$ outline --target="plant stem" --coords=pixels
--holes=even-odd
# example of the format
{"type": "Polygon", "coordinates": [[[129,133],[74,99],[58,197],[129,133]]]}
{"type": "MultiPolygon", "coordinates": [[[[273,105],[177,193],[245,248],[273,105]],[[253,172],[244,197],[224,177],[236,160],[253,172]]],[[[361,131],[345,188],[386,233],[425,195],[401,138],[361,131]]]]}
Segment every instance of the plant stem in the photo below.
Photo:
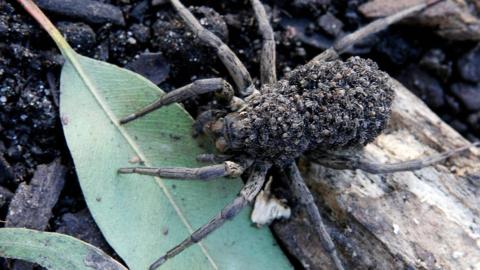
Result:
{"type": "Polygon", "coordinates": [[[38,6],[31,0],[17,0],[34,19],[44,28],[54,41],[64,57],[71,59],[71,58],[75,52],[74,51],[67,42],[63,36],[38,6]]]}

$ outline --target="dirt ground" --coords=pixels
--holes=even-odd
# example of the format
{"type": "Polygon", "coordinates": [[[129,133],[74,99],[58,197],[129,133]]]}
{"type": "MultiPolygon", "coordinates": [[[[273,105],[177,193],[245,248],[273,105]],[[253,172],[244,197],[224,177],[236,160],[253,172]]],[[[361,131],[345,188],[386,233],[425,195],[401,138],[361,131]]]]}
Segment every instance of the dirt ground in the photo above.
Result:
{"type": "MultiPolygon", "coordinates": [[[[0,218],[5,226],[25,226],[37,229],[71,234],[112,253],[89,214],[82,196],[62,132],[58,108],[60,70],[63,59],[51,40],[15,1],[0,0],[0,218]],[[49,196],[54,199],[37,206],[36,211],[45,211],[47,219],[32,221],[28,211],[19,217],[11,213],[26,207],[25,202],[30,198],[39,199],[49,196]],[[41,190],[42,195],[24,187],[27,183],[41,190]],[[48,179],[49,188],[42,188],[42,179],[48,179]]],[[[80,5],[66,9],[57,1],[37,1],[65,36],[74,49],[85,55],[125,67],[142,74],[167,91],[201,78],[218,77],[230,78],[211,48],[197,45],[168,3],[163,0],[93,0],[103,12],[91,13],[80,5]]],[[[480,137],[480,48],[475,41],[449,39],[435,34],[431,29],[401,24],[366,40],[343,56],[356,55],[375,60],[380,68],[399,80],[428,104],[439,116],[473,142],[480,137]]],[[[366,1],[295,0],[291,1],[264,1],[274,29],[277,42],[277,71],[280,78],[297,66],[306,62],[332,44],[335,39],[370,22],[357,8],[366,1]]],[[[262,44],[251,8],[247,0],[216,1],[184,0],[186,6],[193,5],[192,11],[204,26],[219,36],[236,52],[257,82],[259,78],[259,54],[262,44]]],[[[195,117],[202,110],[211,96],[207,95],[184,103],[188,111],[195,117]]],[[[0,269],[29,269],[20,262],[10,263],[0,258],[0,269]]]]}

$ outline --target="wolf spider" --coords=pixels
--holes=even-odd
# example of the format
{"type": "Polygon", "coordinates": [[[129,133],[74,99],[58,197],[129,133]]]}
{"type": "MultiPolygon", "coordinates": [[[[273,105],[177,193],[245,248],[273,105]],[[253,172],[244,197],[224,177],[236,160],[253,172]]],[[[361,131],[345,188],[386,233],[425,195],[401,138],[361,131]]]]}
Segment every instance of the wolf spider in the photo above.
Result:
{"type": "Polygon", "coordinates": [[[277,81],[275,64],[276,59],[274,34],[263,6],[259,0],[250,0],[263,41],[260,61],[261,89],[256,88],[248,71],[232,50],[215,35],[204,28],[186,7],[178,0],[169,1],[200,42],[215,49],[218,56],[230,74],[236,87],[234,91],[232,86],[222,78],[201,79],[166,94],[144,108],[122,119],[120,123],[124,124],[166,105],[206,93],[214,92],[223,109],[205,111],[197,117],[194,127],[197,132],[207,134],[214,138],[216,147],[223,155],[204,154],[198,157],[200,161],[218,163],[214,165],[197,168],[164,168],[136,167],[119,169],[119,173],[135,173],[175,179],[192,179],[207,180],[229,176],[238,176],[248,172],[248,180],[235,199],[211,220],[152,264],[149,269],[155,269],[193,244],[198,242],[238,214],[247,204],[252,203],[264,185],[266,176],[272,165],[281,170],[287,177],[290,190],[299,203],[306,208],[308,217],[322,240],[323,245],[337,269],[344,269],[333,242],[327,231],[313,197],[298,170],[295,159],[308,150],[319,149],[324,154],[316,157],[321,165],[336,169],[358,169],[373,173],[387,173],[409,170],[415,170],[431,165],[468,148],[470,145],[426,158],[391,164],[372,163],[346,156],[336,155],[335,150],[366,145],[382,132],[388,121],[394,94],[387,75],[378,69],[374,61],[353,57],[345,61],[337,60],[340,54],[368,35],[373,34],[406,17],[423,10],[439,1],[431,1],[404,10],[385,18],[379,19],[337,41],[332,48],[326,50],[306,64],[295,69],[284,79],[277,81]]]}

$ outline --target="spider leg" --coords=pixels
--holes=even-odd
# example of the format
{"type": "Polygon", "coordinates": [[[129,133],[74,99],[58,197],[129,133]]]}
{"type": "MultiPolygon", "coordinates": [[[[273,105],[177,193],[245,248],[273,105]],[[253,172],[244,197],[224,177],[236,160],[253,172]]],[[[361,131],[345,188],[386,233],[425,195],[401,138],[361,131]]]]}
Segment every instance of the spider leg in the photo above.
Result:
{"type": "Polygon", "coordinates": [[[266,13],[263,4],[258,0],[250,0],[251,4],[254,10],[256,18],[258,22],[259,31],[262,35],[263,41],[261,56],[261,64],[260,68],[261,76],[261,84],[269,84],[277,82],[276,73],[276,54],[274,34],[273,30],[270,24],[266,13]]]}
{"type": "Polygon", "coordinates": [[[299,203],[305,206],[308,216],[320,238],[324,249],[328,252],[335,266],[339,270],[343,270],[344,268],[342,263],[337,253],[335,245],[330,236],[328,232],[318,209],[317,205],[315,203],[314,198],[304,181],[300,173],[296,164],[292,163],[287,167],[286,172],[289,183],[290,190],[292,191],[293,195],[299,203]]]}
{"type": "Polygon", "coordinates": [[[336,41],[332,47],[326,50],[312,59],[310,62],[319,61],[327,61],[335,59],[341,54],[360,41],[369,36],[385,29],[391,25],[405,18],[422,11],[431,6],[444,0],[433,0],[410,7],[391,15],[384,18],[378,19],[357,30],[354,32],[347,35],[336,41]]]}
{"type": "Polygon", "coordinates": [[[164,178],[173,179],[188,179],[209,180],[221,177],[229,176],[233,177],[240,176],[243,172],[245,168],[241,165],[237,163],[229,161],[226,161],[221,164],[214,165],[197,168],[178,167],[168,168],[140,167],[132,167],[122,168],[118,169],[118,173],[123,174],[129,174],[133,173],[145,175],[156,176],[164,178]]]}
{"type": "Polygon", "coordinates": [[[207,163],[218,163],[226,161],[232,158],[232,156],[230,155],[226,155],[208,154],[199,154],[201,155],[197,155],[196,159],[198,162],[207,163]]]}
{"type": "Polygon", "coordinates": [[[334,169],[348,169],[352,170],[359,169],[372,174],[392,173],[402,171],[412,171],[421,169],[442,161],[454,155],[467,150],[473,146],[479,146],[480,142],[476,142],[468,145],[457,148],[423,158],[395,163],[390,163],[386,164],[366,161],[358,157],[352,157],[344,155],[330,155],[332,154],[324,155],[320,154],[318,155],[314,154],[315,162],[326,167],[334,169]]]}
{"type": "Polygon", "coordinates": [[[266,174],[271,165],[258,163],[253,165],[254,167],[253,171],[244,187],[241,190],[239,195],[229,204],[222,209],[214,218],[191,234],[191,235],[182,242],[170,250],[164,255],[155,261],[149,268],[151,270],[155,269],[161,265],[167,260],[177,255],[190,246],[206,237],[212,232],[222,226],[225,222],[234,218],[247,204],[252,202],[257,194],[259,193],[265,181],[266,174]]]}
{"type": "Polygon", "coordinates": [[[236,55],[223,41],[210,31],[204,28],[189,10],[178,0],[170,0],[170,2],[181,17],[202,43],[217,50],[217,54],[220,59],[229,72],[236,85],[241,96],[247,96],[252,93],[255,87],[254,86],[250,74],[244,65],[236,55]]]}
{"type": "Polygon", "coordinates": [[[174,90],[162,96],[156,100],[152,103],[129,115],[125,117],[120,120],[120,124],[124,124],[143,116],[160,108],[163,106],[171,104],[175,102],[180,102],[187,99],[206,93],[218,91],[219,93],[219,97],[228,101],[231,101],[233,97],[233,90],[231,85],[227,82],[221,78],[210,78],[208,79],[200,79],[193,82],[180,88],[174,90]]]}

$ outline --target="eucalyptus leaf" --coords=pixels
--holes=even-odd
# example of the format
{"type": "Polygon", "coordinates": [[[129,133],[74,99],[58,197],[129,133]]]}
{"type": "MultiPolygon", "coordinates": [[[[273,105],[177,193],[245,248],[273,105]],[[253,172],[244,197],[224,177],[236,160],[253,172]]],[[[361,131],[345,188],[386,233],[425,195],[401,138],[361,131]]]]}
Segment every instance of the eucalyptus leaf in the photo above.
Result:
{"type": "MultiPolygon", "coordinates": [[[[81,187],[90,210],[106,239],[131,269],[145,269],[158,257],[184,239],[194,230],[207,222],[235,197],[242,185],[241,179],[219,179],[211,182],[170,180],[137,175],[118,175],[117,168],[138,165],[133,163],[140,160],[143,165],[160,167],[173,166],[196,167],[204,165],[196,163],[195,156],[205,152],[191,136],[193,120],[185,110],[177,104],[168,106],[123,126],[117,123],[120,118],[151,102],[164,93],[159,88],[139,75],[113,65],[98,61],[67,51],[68,56],[61,75],[61,115],[66,139],[73,158],[81,187]]],[[[208,237],[198,245],[194,245],[176,257],[166,262],[162,269],[291,269],[290,265],[267,228],[258,229],[251,226],[248,209],[208,237]]]]}
{"type": "Polygon", "coordinates": [[[126,270],[126,268],[99,249],[87,243],[70,236],[56,233],[43,232],[21,228],[0,228],[0,257],[20,259],[38,264],[50,270],[90,270],[94,269],[99,270],[126,270]]]}

